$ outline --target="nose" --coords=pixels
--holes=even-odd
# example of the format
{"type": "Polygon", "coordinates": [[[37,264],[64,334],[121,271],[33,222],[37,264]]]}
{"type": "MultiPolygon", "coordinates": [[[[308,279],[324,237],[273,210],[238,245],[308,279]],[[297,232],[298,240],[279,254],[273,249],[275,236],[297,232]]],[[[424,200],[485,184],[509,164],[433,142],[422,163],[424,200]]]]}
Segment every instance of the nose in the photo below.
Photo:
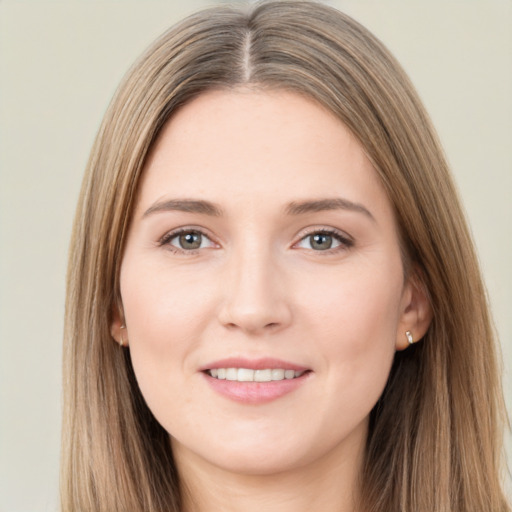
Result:
{"type": "Polygon", "coordinates": [[[270,252],[266,253],[260,250],[249,248],[241,254],[234,254],[227,266],[222,279],[223,298],[219,313],[219,321],[226,327],[232,329],[239,329],[247,334],[258,335],[279,331],[290,325],[292,318],[292,313],[289,300],[290,291],[282,267],[271,257],[270,252]]]}

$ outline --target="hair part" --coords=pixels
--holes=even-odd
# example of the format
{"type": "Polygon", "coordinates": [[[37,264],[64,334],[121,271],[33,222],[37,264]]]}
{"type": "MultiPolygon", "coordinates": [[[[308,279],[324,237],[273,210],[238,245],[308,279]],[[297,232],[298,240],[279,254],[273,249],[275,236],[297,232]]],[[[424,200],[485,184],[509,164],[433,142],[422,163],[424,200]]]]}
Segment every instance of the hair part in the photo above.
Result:
{"type": "Polygon", "coordinates": [[[75,220],[69,261],[64,354],[64,411],[61,480],[62,510],[105,512],[179,512],[181,505],[180,485],[166,431],[156,422],[139,391],[128,353],[111,341],[110,328],[113,316],[121,312],[119,276],[126,236],[146,158],[162,127],[179,108],[207,90],[252,87],[263,90],[284,89],[314,99],[344,123],[358,139],[379,176],[396,213],[407,269],[415,269],[419,284],[427,290],[435,316],[423,342],[396,355],[387,387],[371,414],[365,463],[361,476],[361,510],[372,512],[387,510],[424,512],[509,511],[500,486],[501,434],[505,418],[491,322],[485,292],[468,228],[438,138],[407,76],[385,47],[360,24],[332,8],[309,1],[269,1],[245,8],[215,7],[191,16],[161,36],[132,67],[119,88],[103,120],[88,163],[75,220]]]}

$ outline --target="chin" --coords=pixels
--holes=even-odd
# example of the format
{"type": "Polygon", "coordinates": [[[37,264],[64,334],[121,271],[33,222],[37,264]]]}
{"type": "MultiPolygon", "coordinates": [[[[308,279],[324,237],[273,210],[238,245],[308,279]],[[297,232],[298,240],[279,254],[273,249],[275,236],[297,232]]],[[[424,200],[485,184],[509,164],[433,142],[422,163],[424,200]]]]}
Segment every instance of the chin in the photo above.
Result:
{"type": "Polygon", "coordinates": [[[273,436],[263,436],[261,432],[254,432],[253,436],[240,437],[233,434],[228,435],[215,441],[183,444],[172,438],[173,450],[178,466],[187,459],[194,460],[194,465],[204,466],[238,475],[253,476],[269,476],[286,473],[291,474],[295,471],[313,464],[331,464],[336,457],[350,458],[359,456],[359,448],[364,445],[364,440],[366,432],[366,422],[362,422],[361,428],[347,435],[345,439],[336,439],[316,436],[310,437],[306,435],[296,436],[285,435],[282,431],[273,436]]]}
{"type": "Polygon", "coordinates": [[[248,476],[271,476],[282,473],[286,473],[305,466],[308,462],[307,458],[303,454],[295,453],[284,453],[278,449],[266,450],[258,449],[260,450],[248,450],[244,452],[237,450],[233,451],[233,453],[225,452],[219,457],[210,457],[208,462],[212,465],[223,470],[234,474],[248,476]]]}

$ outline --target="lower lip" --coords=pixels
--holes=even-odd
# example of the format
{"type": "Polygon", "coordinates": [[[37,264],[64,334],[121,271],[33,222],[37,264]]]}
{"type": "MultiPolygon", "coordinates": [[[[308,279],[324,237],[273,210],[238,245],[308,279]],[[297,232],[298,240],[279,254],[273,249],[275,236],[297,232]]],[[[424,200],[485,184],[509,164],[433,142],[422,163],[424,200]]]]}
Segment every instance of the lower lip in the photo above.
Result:
{"type": "Polygon", "coordinates": [[[270,402],[280,398],[298,389],[308,378],[311,372],[307,372],[299,377],[292,379],[284,379],[279,381],[259,382],[240,382],[214,378],[203,372],[203,374],[206,380],[213,390],[227,398],[234,401],[249,404],[260,404],[270,402]]]}

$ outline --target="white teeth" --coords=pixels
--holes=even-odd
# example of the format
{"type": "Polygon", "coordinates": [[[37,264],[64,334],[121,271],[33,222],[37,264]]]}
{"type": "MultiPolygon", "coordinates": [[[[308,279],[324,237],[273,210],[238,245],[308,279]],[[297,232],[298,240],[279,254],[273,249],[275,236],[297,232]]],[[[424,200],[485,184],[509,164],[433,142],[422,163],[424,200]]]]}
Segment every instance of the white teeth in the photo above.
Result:
{"type": "Polygon", "coordinates": [[[236,368],[229,368],[227,369],[226,370],[226,380],[230,380],[231,381],[237,380],[237,373],[238,373],[236,368]]]}
{"type": "Polygon", "coordinates": [[[272,371],[269,369],[264,369],[262,370],[256,370],[254,376],[254,381],[259,382],[268,382],[272,380],[272,371]]]}
{"type": "Polygon", "coordinates": [[[299,377],[305,372],[303,371],[299,371],[279,369],[263,369],[257,370],[242,368],[218,368],[209,370],[207,371],[210,376],[218,379],[242,382],[261,382],[280,381],[286,379],[291,379],[299,377]]]}
{"type": "Polygon", "coordinates": [[[283,380],[285,375],[285,370],[281,369],[272,369],[271,372],[271,380],[283,380]]]}
{"type": "Polygon", "coordinates": [[[243,382],[249,382],[254,381],[254,375],[255,371],[251,369],[239,368],[237,377],[238,376],[237,380],[243,382]]]}

